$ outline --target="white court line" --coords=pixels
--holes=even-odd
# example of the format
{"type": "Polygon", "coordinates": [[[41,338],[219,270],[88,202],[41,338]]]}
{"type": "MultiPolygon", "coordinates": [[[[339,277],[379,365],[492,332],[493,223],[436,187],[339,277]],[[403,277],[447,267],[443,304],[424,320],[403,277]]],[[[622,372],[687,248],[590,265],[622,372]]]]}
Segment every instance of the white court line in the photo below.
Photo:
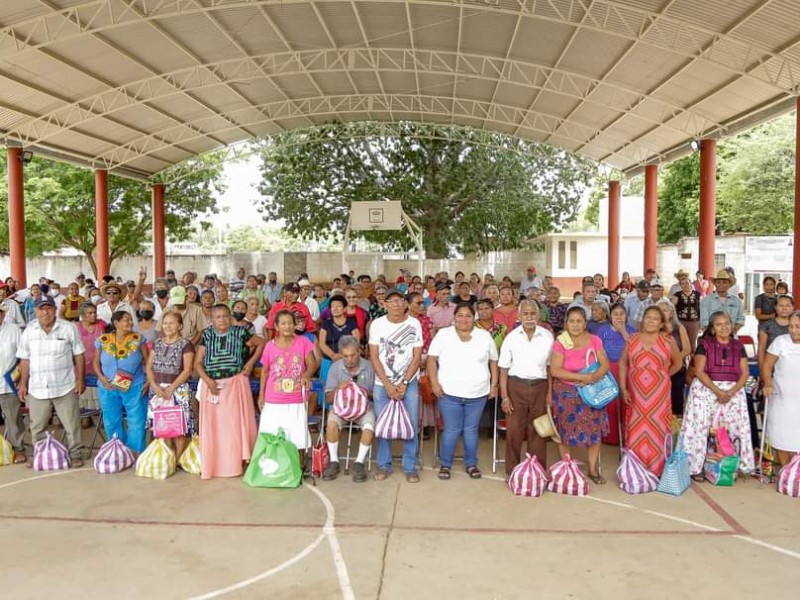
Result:
{"type": "Polygon", "coordinates": [[[91,470],[87,467],[76,469],[70,469],[55,471],[44,474],[31,477],[7,483],[0,485],[0,489],[4,489],[25,483],[72,473],[91,470]]]}
{"type": "Polygon", "coordinates": [[[732,537],[748,543],[753,544],[796,559],[800,559],[800,553],[792,551],[782,547],[765,542],[755,538],[742,535],[734,535],[732,537]]]}
{"type": "Polygon", "coordinates": [[[354,600],[355,597],[344,558],[335,529],[335,509],[329,498],[315,486],[308,488],[317,495],[325,506],[328,515],[324,528],[324,532],[328,539],[332,554],[342,595],[345,600],[354,600]]]}

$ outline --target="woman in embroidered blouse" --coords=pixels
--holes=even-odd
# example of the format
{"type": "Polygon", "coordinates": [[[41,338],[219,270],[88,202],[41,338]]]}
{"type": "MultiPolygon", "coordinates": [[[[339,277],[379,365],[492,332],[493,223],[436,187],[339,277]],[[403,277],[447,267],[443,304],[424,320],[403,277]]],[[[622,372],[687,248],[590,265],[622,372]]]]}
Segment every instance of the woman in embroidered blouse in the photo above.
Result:
{"type": "Polygon", "coordinates": [[[243,461],[249,461],[257,435],[254,406],[249,377],[263,347],[263,339],[252,335],[246,328],[231,325],[231,311],[226,304],[216,304],[211,310],[212,325],[204,330],[196,350],[194,366],[200,377],[197,393],[200,409],[201,479],[209,479],[215,477],[236,477],[244,472],[243,461]]]}
{"type": "Polygon", "coordinates": [[[287,310],[280,310],[275,317],[276,336],[265,345],[261,358],[262,367],[258,400],[261,411],[259,426],[259,432],[276,434],[281,428],[285,433],[286,437],[300,452],[302,460],[304,450],[309,448],[311,439],[307,425],[307,410],[302,390],[310,391],[310,378],[316,367],[314,355],[315,344],[306,336],[296,334],[295,329],[296,323],[294,314],[287,310]]]}
{"type": "Polygon", "coordinates": [[[563,442],[558,446],[561,457],[576,446],[588,446],[588,476],[597,484],[604,484],[605,480],[599,472],[599,461],[602,436],[608,432],[608,419],[605,409],[594,409],[582,402],[576,386],[592,384],[600,380],[609,370],[609,361],[599,338],[588,333],[585,313],[582,307],[576,306],[568,310],[566,314],[565,330],[554,342],[551,358],[553,420],[563,442]],[[593,373],[583,374],[579,372],[586,367],[587,356],[591,351],[595,351],[600,368],[593,373]]]}
{"type": "Polygon", "coordinates": [[[731,439],[740,439],[740,472],[747,473],[754,469],[754,455],[744,387],[749,375],[748,361],[743,345],[733,337],[733,326],[727,313],[720,311],[710,315],[709,324],[698,345],[694,358],[696,377],[691,386],[684,411],[681,433],[689,460],[691,476],[697,481],[703,481],[703,471],[708,435],[715,415],[720,412],[719,424],[727,429],[731,439]]]}
{"type": "Polygon", "coordinates": [[[682,277],[679,282],[680,290],[675,293],[671,299],[674,306],[677,318],[685,328],[690,346],[690,351],[692,355],[695,351],[697,346],[697,339],[700,329],[700,303],[701,297],[700,293],[693,288],[691,283],[687,277],[682,277]]]}
{"type": "Polygon", "coordinates": [[[146,371],[150,389],[150,407],[176,405],[182,409],[187,427],[186,436],[166,440],[176,452],[176,457],[180,458],[186,447],[190,438],[198,432],[191,404],[192,394],[188,382],[192,374],[195,352],[193,344],[181,334],[183,322],[181,315],[175,311],[167,311],[161,318],[162,336],[155,340],[146,365],[146,371]]]}
{"type": "Polygon", "coordinates": [[[133,319],[127,311],[115,311],[112,315],[109,332],[100,336],[94,343],[96,352],[92,363],[98,379],[98,395],[103,414],[103,420],[108,440],[115,435],[134,452],[141,453],[145,448],[146,412],[146,403],[143,399],[143,388],[146,383],[144,366],[148,356],[146,344],[141,335],[133,331],[133,319]],[[123,427],[123,409],[127,420],[127,431],[123,427]]]}

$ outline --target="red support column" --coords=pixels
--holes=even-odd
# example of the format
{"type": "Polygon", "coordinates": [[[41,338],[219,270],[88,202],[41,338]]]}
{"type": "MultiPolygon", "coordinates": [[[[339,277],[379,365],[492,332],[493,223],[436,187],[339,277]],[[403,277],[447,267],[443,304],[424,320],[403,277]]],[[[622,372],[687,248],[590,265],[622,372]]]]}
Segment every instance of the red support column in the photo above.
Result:
{"type": "Polygon", "coordinates": [[[716,207],[716,140],[704,138],[701,142],[700,155],[700,190],[699,213],[699,268],[707,278],[711,279],[716,275],[715,255],[716,207]]]}
{"type": "Polygon", "coordinates": [[[24,207],[24,181],[22,156],[23,148],[9,147],[7,151],[8,198],[9,244],[11,275],[14,279],[19,281],[22,287],[27,287],[26,278],[26,259],[25,236],[24,207]]]}
{"type": "Polygon", "coordinates": [[[164,184],[154,184],[152,188],[153,241],[154,269],[154,277],[164,277],[166,273],[165,234],[164,211],[164,199],[165,191],[164,184]]]}
{"type": "Polygon", "coordinates": [[[96,259],[97,279],[100,280],[107,275],[109,275],[110,267],[109,236],[108,213],[108,170],[96,169],[94,173],[95,175],[95,196],[96,218],[96,259]]]}
{"type": "Polygon", "coordinates": [[[796,308],[800,308],[800,204],[800,99],[798,97],[796,107],[796,138],[795,175],[795,188],[794,211],[795,216],[794,225],[793,256],[793,264],[792,287],[790,291],[794,294],[796,308]]]}
{"type": "Polygon", "coordinates": [[[658,165],[647,165],[645,168],[645,181],[644,192],[645,196],[644,217],[644,261],[643,265],[645,273],[648,269],[656,269],[658,234],[657,236],[658,194],[657,190],[658,176],[658,165]]]}
{"type": "Polygon", "coordinates": [[[608,258],[607,285],[609,289],[613,289],[619,282],[620,237],[620,207],[621,201],[620,182],[612,179],[609,183],[609,199],[608,214],[609,218],[608,229],[608,258]]]}

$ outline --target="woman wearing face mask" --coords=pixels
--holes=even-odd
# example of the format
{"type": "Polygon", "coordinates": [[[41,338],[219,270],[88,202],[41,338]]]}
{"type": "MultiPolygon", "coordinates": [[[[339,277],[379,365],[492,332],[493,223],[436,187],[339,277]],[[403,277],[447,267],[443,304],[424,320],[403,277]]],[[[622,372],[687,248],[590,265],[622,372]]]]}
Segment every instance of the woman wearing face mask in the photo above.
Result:
{"type": "Polygon", "coordinates": [[[238,300],[233,303],[231,315],[232,317],[232,325],[246,328],[251,334],[254,334],[254,324],[246,319],[247,311],[247,303],[242,300],[238,300]]]}
{"type": "Polygon", "coordinates": [[[97,306],[102,303],[104,299],[99,289],[95,288],[91,288],[87,291],[87,295],[93,305],[97,306]]]}
{"type": "Polygon", "coordinates": [[[139,320],[137,325],[136,330],[144,339],[148,344],[152,345],[159,335],[156,329],[156,324],[153,318],[155,314],[154,303],[148,300],[141,300],[140,307],[137,316],[139,320]]]}

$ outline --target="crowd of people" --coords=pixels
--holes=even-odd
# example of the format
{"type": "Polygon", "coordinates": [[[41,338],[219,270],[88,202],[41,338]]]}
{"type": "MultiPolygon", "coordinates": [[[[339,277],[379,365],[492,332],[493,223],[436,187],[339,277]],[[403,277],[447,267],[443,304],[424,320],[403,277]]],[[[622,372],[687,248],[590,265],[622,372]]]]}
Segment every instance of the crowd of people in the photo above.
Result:
{"type": "MultiPolygon", "coordinates": [[[[371,401],[369,410],[356,421],[361,433],[352,479],[359,483],[368,479],[365,463],[375,439],[377,443],[375,480],[382,481],[393,473],[392,441],[375,435],[376,418],[390,402],[402,402],[417,432],[403,443],[401,467],[407,482],[418,482],[418,444],[433,426],[441,429],[439,480],[449,480],[461,439],[465,472],[479,479],[478,442],[482,419],[496,401],[507,420],[505,471],[509,475],[527,451],[548,465],[548,445],[533,426],[533,420],[551,412],[559,456],[586,448],[588,477],[598,485],[606,482],[600,468],[601,444],[621,444],[634,451],[650,471],[660,476],[666,460],[664,441],[678,422],[694,479],[701,480],[709,430],[719,421],[739,441],[740,469],[745,474],[755,470],[757,437],[752,401],[744,392],[751,375],[747,352],[737,334],[746,321],[743,295],[729,266],[707,280],[704,273],[675,272],[674,282],[664,282],[652,268],[636,281],[626,272],[616,287],[608,287],[602,274],[584,277],[580,290],[567,295],[532,266],[519,278],[444,272],[425,277],[402,270],[396,279],[344,273],[330,282],[312,284],[307,274],[280,284],[276,273],[250,275],[242,268],[230,280],[188,272],[178,280],[172,270],[148,284],[146,269],[127,282],[108,276],[97,284],[80,273],[65,288],[46,278],[22,290],[11,277],[0,288],[0,406],[18,464],[27,462],[22,413],[27,412],[32,441],[42,440],[55,412],[65,432],[73,467],[84,464],[83,428],[93,424],[82,413],[100,407],[106,437],[116,436],[136,454],[145,449],[155,410],[166,405],[181,407],[186,433],[169,441],[179,457],[193,435],[199,436],[203,479],[242,475],[259,432],[283,432],[302,454],[311,448],[308,415],[355,381],[371,401]],[[618,382],[619,397],[600,410],[581,399],[583,390],[609,374],[618,382]],[[321,380],[322,397],[310,397],[314,379],[321,380]]],[[[751,310],[759,324],[757,359],[764,393],[773,403],[765,429],[782,465],[800,450],[800,404],[793,393],[800,373],[800,316],[785,284],[767,276],[751,310]]],[[[332,412],[325,427],[331,461],[321,477],[329,481],[339,476],[339,436],[347,422],[332,412]]]]}

